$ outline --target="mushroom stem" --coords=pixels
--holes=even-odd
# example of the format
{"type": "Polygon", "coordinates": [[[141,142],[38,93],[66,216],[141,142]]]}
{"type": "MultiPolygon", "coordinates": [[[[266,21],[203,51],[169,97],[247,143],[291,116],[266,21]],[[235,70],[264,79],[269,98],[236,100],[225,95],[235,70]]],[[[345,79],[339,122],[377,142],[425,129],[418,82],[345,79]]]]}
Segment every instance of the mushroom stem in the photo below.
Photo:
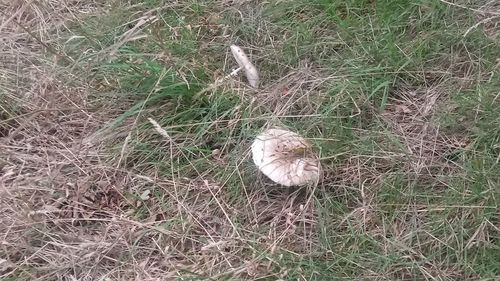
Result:
{"type": "Polygon", "coordinates": [[[235,45],[231,45],[230,48],[233,55],[239,66],[243,69],[244,69],[248,82],[252,87],[257,88],[258,88],[259,80],[259,75],[257,70],[255,66],[251,63],[249,59],[243,50],[239,47],[235,45]]]}

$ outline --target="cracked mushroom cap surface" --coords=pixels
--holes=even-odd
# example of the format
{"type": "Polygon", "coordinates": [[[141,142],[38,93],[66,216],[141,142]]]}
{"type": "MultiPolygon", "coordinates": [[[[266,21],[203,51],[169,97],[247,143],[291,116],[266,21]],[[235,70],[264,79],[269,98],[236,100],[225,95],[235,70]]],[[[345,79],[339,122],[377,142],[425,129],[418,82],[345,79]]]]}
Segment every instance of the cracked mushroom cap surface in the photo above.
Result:
{"type": "Polygon", "coordinates": [[[300,186],[317,182],[320,177],[320,161],[312,151],[312,145],[302,137],[296,133],[279,128],[273,128],[264,131],[256,137],[251,147],[253,160],[255,164],[262,173],[276,183],[286,186],[300,186]]]}

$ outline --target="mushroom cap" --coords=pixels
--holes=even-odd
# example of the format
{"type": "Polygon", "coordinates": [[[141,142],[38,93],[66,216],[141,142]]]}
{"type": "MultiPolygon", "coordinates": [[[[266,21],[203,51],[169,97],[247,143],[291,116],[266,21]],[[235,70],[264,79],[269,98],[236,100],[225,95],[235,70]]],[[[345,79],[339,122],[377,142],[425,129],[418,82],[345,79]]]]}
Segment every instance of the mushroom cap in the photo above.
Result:
{"type": "Polygon", "coordinates": [[[299,186],[317,182],[320,177],[320,171],[321,169],[319,160],[312,152],[312,145],[306,140],[296,133],[286,130],[278,128],[273,128],[265,131],[256,137],[252,145],[252,151],[253,161],[260,171],[276,183],[286,186],[299,186]]]}

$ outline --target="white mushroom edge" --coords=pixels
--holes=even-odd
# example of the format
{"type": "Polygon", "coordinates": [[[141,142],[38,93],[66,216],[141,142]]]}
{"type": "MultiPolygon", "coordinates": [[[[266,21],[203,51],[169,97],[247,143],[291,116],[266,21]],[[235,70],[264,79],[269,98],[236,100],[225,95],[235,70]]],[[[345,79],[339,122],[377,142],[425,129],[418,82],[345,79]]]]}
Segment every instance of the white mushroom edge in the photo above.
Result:
{"type": "Polygon", "coordinates": [[[257,136],[251,147],[253,160],[255,164],[262,173],[276,183],[286,186],[300,186],[317,183],[320,179],[321,171],[320,161],[312,152],[312,145],[302,137],[296,133],[280,128],[272,128],[266,130],[257,136]]]}

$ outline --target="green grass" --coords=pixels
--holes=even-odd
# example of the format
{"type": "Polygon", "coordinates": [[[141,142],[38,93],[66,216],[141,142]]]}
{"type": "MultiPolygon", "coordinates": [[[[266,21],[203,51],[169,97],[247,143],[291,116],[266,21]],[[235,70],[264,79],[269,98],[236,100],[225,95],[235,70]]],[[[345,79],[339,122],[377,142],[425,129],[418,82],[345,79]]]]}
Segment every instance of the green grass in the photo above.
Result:
{"type": "MultiPolygon", "coordinates": [[[[410,1],[400,0],[271,1],[265,5],[253,0],[228,9],[215,1],[185,1],[177,7],[164,7],[151,12],[159,19],[142,30],[146,38],[122,44],[113,58],[107,58],[106,50],[114,45],[118,37],[135,24],[128,24],[144,11],[161,6],[157,1],[149,1],[133,7],[117,6],[106,16],[95,16],[70,28],[73,34],[85,37],[67,44],[67,53],[93,68],[93,85],[98,91],[95,102],[110,101],[123,109],[111,124],[130,133],[122,169],[178,183],[170,190],[155,191],[155,199],[136,209],[135,218],[141,221],[150,218],[156,209],[164,209],[166,223],[161,226],[191,238],[211,242],[193,221],[192,216],[207,221],[204,227],[215,236],[239,241],[227,250],[234,269],[252,263],[255,271],[233,271],[221,260],[212,268],[203,266],[200,274],[180,274],[180,280],[203,280],[211,276],[257,280],[326,280],[359,279],[423,280],[433,276],[439,280],[492,280],[500,275],[500,252],[498,207],[500,179],[500,129],[498,56],[500,43],[486,36],[479,26],[463,38],[466,30],[477,22],[470,11],[431,0],[410,1]],[[288,127],[312,139],[322,157],[337,156],[322,162],[330,176],[315,191],[308,215],[315,223],[295,222],[301,234],[294,235],[271,223],[285,224],[285,220],[264,212],[298,212],[299,205],[306,205],[308,195],[289,195],[287,190],[267,191],[246,153],[252,140],[268,120],[288,127]],[[390,127],[384,116],[411,89],[421,96],[430,93],[425,89],[434,89],[441,94],[429,124],[448,139],[461,138],[466,145],[454,148],[453,168],[437,171],[424,169],[418,174],[410,167],[412,162],[405,138],[390,127]],[[254,91],[228,80],[213,88],[214,80],[229,73],[236,65],[227,49],[231,42],[247,48],[261,73],[263,89],[254,91]],[[285,85],[296,92],[294,100],[279,97],[284,87],[274,85],[281,77],[301,70],[305,72],[286,80],[285,85]],[[170,134],[171,140],[164,139],[153,130],[148,117],[155,119],[170,134]],[[182,200],[184,209],[177,211],[173,199],[182,200]],[[277,231],[286,237],[281,240],[268,233],[277,231]],[[91,55],[81,55],[81,49],[94,49],[91,55]],[[218,186],[210,194],[203,184],[218,186]],[[220,151],[221,160],[211,154],[214,150],[220,151]]],[[[125,139],[117,139],[108,145],[114,159],[120,159],[125,139]]],[[[196,247],[184,246],[185,264],[197,259],[196,247]]],[[[437,151],[436,164],[446,166],[444,153],[437,151]]]]}

